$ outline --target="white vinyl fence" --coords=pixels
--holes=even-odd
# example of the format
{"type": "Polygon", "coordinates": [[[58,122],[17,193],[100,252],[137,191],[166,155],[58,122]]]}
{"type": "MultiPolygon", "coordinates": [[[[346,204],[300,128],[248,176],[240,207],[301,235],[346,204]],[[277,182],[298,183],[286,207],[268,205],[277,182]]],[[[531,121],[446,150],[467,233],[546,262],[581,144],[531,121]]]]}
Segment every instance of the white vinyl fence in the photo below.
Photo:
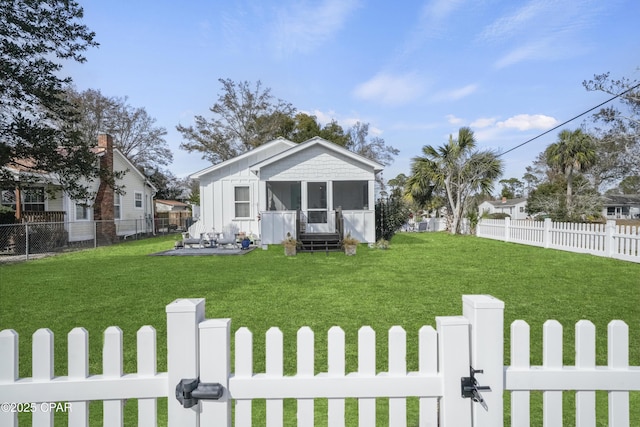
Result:
{"type": "Polygon", "coordinates": [[[640,227],[616,225],[615,221],[609,221],[605,224],[596,224],[553,222],[548,218],[543,221],[523,220],[506,219],[482,219],[477,227],[477,236],[487,238],[522,244],[562,250],[618,259],[635,262],[640,262],[640,227]]]}
{"type": "Polygon", "coordinates": [[[167,372],[157,373],[156,331],[150,326],[144,326],[137,332],[137,373],[123,373],[123,331],[112,325],[104,333],[102,374],[89,374],[88,333],[84,328],[75,328],[68,335],[68,376],[54,377],[53,333],[47,328],[34,332],[32,344],[32,378],[18,378],[18,334],[12,330],[0,331],[0,426],[17,426],[18,412],[33,412],[33,426],[51,426],[55,411],[67,412],[69,426],[88,426],[88,401],[103,401],[103,422],[105,426],[124,426],[123,409],[126,399],[138,399],[138,426],[156,426],[158,421],[157,398],[168,397],[168,427],[232,426],[232,403],[236,402],[234,426],[250,426],[252,422],[252,399],[266,399],[266,426],[284,425],[283,399],[297,399],[297,426],[314,426],[314,398],[328,398],[328,426],[345,426],[345,398],[358,398],[359,426],[373,426],[377,417],[375,398],[389,397],[389,426],[407,426],[406,397],[419,397],[419,426],[499,427],[504,425],[503,392],[511,391],[511,426],[530,426],[529,391],[544,391],[543,406],[545,426],[562,426],[562,390],[576,390],[576,419],[579,426],[595,426],[595,390],[609,390],[609,427],[629,426],[629,391],[640,391],[640,367],[629,365],[629,334],[627,324],[613,320],[608,327],[608,362],[606,366],[595,366],[595,327],[591,322],[581,321],[576,326],[576,357],[574,366],[563,366],[562,327],[557,321],[546,321],[543,333],[543,366],[530,366],[529,326],[523,320],[511,324],[511,366],[504,366],[504,302],[487,295],[463,295],[463,316],[436,317],[436,328],[424,326],[412,340],[418,339],[418,372],[407,372],[406,332],[394,325],[383,340],[388,343],[388,368],[383,372],[376,372],[376,333],[368,326],[361,327],[357,337],[358,365],[356,372],[345,372],[345,333],[340,327],[328,330],[328,349],[315,349],[314,331],[304,326],[297,332],[297,374],[283,374],[283,335],[277,327],[266,332],[266,370],[260,374],[253,371],[253,334],[244,327],[235,332],[235,365],[231,360],[231,319],[204,319],[205,299],[181,299],[167,305],[167,372]],[[317,372],[314,362],[316,352],[328,353],[328,372],[317,372]]]}

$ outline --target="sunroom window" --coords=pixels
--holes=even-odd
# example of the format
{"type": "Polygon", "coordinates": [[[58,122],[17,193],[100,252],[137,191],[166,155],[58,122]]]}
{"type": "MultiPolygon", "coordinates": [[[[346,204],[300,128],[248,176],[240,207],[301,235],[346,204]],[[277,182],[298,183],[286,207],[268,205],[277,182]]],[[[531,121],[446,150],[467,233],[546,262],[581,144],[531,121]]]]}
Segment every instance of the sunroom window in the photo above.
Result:
{"type": "Polygon", "coordinates": [[[368,181],[333,181],[333,204],[334,208],[340,207],[344,210],[360,210],[369,209],[370,206],[368,198],[368,181]]]}

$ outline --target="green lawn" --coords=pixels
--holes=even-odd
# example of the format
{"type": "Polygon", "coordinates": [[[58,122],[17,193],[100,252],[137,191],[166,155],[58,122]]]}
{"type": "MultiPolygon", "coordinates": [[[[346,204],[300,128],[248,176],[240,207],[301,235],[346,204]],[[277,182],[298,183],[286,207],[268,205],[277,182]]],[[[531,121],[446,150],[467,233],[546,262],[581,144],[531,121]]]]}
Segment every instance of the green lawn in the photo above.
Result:
{"type": "MultiPolygon", "coordinates": [[[[166,371],[166,305],[177,298],[207,298],[206,317],[231,317],[233,331],[244,325],[254,332],[255,371],[264,370],[264,334],[270,326],[277,326],[284,332],[286,373],[295,373],[295,333],[300,326],[310,325],[316,335],[316,371],[326,371],[326,332],[333,325],[341,326],[346,332],[347,371],[357,370],[357,329],[370,324],[377,333],[377,369],[386,370],[386,332],[392,325],[400,325],[407,330],[407,369],[417,370],[417,330],[423,325],[435,325],[435,316],[462,314],[462,294],[490,294],[505,301],[505,364],[509,364],[508,329],[511,322],[521,318],[531,325],[532,346],[531,364],[542,364],[541,339],[543,322],[548,319],[556,319],[565,327],[564,363],[574,364],[574,324],[581,319],[590,319],[597,327],[597,364],[606,365],[606,326],[611,319],[622,319],[630,325],[630,364],[640,366],[640,264],[462,236],[433,233],[396,234],[388,251],[378,250],[361,245],[355,258],[340,253],[304,254],[284,258],[282,247],[272,246],[268,251],[256,250],[244,256],[204,257],[152,257],[147,255],[173,247],[171,236],[72,253],[23,263],[0,266],[0,329],[13,328],[20,334],[20,377],[31,377],[31,333],[46,326],[55,333],[55,375],[66,375],[66,334],[75,326],[84,326],[90,333],[90,373],[101,373],[102,331],[113,324],[124,330],[125,372],[135,372],[135,333],[142,325],[154,325],[158,334],[158,371],[166,371]]],[[[574,404],[571,393],[565,393],[566,425],[572,425],[574,404]]],[[[606,425],[606,394],[599,393],[598,421],[606,425]]],[[[632,393],[632,420],[640,421],[640,393],[632,393]]],[[[135,401],[126,403],[127,426],[135,419],[135,401]]],[[[416,425],[416,401],[410,400],[409,425],[416,425]]],[[[385,425],[385,399],[379,399],[380,425],[385,425]]],[[[287,402],[285,410],[295,424],[295,402],[287,402]]],[[[92,405],[93,420],[98,423],[101,405],[92,405]]],[[[532,426],[542,419],[539,409],[532,413],[532,426]]],[[[321,400],[316,406],[320,421],[325,407],[321,400]]],[[[253,412],[260,413],[264,402],[255,402],[253,412]]],[[[347,410],[355,413],[355,402],[348,401],[347,410]]],[[[534,404],[542,400],[534,393],[534,404]]]]}

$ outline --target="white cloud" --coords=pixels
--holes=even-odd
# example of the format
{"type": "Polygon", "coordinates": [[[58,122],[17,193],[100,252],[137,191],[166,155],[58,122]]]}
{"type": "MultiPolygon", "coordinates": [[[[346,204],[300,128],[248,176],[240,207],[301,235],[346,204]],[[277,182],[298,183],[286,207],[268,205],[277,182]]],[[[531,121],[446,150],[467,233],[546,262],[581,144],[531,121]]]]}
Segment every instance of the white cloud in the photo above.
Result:
{"type": "Polygon", "coordinates": [[[446,116],[448,123],[449,123],[453,125],[459,125],[465,122],[464,121],[462,118],[455,117],[457,116],[450,114],[446,116]]]}
{"type": "Polygon", "coordinates": [[[601,14],[606,12],[605,3],[588,0],[577,2],[573,0],[531,0],[516,9],[512,9],[489,25],[478,35],[477,40],[480,44],[491,43],[506,45],[514,44],[518,47],[513,47],[495,63],[496,68],[503,68],[527,60],[554,59],[570,57],[585,53],[588,49],[584,45],[584,40],[580,39],[580,34],[588,30],[601,19],[601,14]]]}
{"type": "Polygon", "coordinates": [[[551,5],[548,0],[534,0],[526,4],[511,14],[500,17],[493,23],[484,28],[479,37],[483,41],[501,40],[512,36],[517,33],[521,32],[530,27],[530,22],[541,16],[545,16],[551,5]]]}
{"type": "Polygon", "coordinates": [[[475,120],[470,124],[471,129],[472,128],[485,128],[493,126],[496,122],[497,118],[479,118],[475,120]]]}
{"type": "Polygon", "coordinates": [[[277,24],[275,29],[276,49],[281,53],[301,52],[306,53],[312,51],[341,30],[351,13],[360,6],[360,0],[324,0],[318,4],[307,2],[299,2],[294,5],[284,3],[278,13],[277,24]]]}
{"type": "Polygon", "coordinates": [[[520,114],[509,118],[506,120],[495,123],[498,128],[514,128],[523,131],[534,129],[546,130],[558,124],[558,121],[553,117],[537,114],[539,115],[520,114]]]}
{"type": "Polygon", "coordinates": [[[386,73],[379,73],[368,81],[357,86],[354,91],[354,95],[362,100],[373,101],[383,104],[397,106],[408,102],[421,96],[424,89],[424,85],[419,77],[414,73],[396,76],[386,73]]]}
{"type": "Polygon", "coordinates": [[[433,96],[433,100],[438,101],[453,101],[461,99],[470,95],[477,91],[478,87],[476,84],[471,84],[466,86],[448,91],[439,92],[433,96]]]}

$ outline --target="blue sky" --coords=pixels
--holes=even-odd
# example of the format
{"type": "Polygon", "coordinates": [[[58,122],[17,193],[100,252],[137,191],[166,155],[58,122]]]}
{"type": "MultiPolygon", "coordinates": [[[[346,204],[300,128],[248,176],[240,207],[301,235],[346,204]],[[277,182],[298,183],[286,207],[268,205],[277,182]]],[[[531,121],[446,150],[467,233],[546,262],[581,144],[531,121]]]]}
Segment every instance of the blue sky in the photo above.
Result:
{"type": "MultiPolygon", "coordinates": [[[[276,97],[291,103],[300,111],[316,115],[322,124],[335,119],[346,129],[357,121],[370,124],[370,136],[378,136],[400,151],[394,163],[383,171],[385,180],[410,171],[411,158],[420,154],[424,145],[441,145],[463,125],[473,128],[480,147],[505,151],[609,98],[603,93],[585,91],[581,82],[601,73],[640,80],[640,3],[636,0],[429,0],[425,1],[303,0],[205,0],[121,0],[99,1],[78,0],[85,10],[84,23],[95,32],[100,47],[87,51],[85,64],[70,64],[65,68],[79,90],[100,89],[104,95],[125,97],[133,107],[144,107],[168,132],[166,139],[175,156],[169,169],[178,176],[185,176],[210,165],[197,154],[180,150],[181,135],[174,129],[177,124],[190,125],[195,115],[211,116],[209,110],[220,94],[219,78],[262,83],[276,97]]],[[[557,136],[558,130],[504,156],[506,177],[521,178],[525,168],[557,136]]],[[[579,127],[580,119],[567,127],[579,127]]]]}

